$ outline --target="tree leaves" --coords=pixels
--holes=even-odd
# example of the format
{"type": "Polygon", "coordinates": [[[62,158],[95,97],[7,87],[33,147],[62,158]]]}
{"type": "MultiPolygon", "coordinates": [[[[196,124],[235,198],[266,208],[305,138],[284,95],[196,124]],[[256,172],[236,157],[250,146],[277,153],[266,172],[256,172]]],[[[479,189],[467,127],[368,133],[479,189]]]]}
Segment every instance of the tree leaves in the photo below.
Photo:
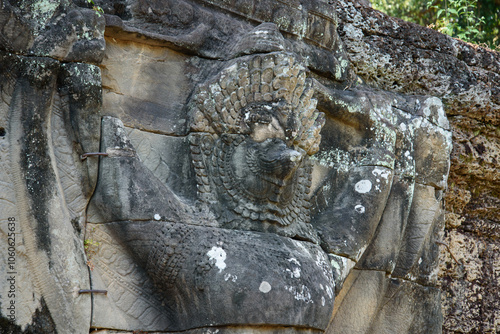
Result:
{"type": "Polygon", "coordinates": [[[373,7],[395,17],[429,27],[449,35],[453,37],[457,37],[468,42],[479,44],[484,42],[489,47],[493,49],[500,48],[500,7],[494,2],[497,0],[395,0],[391,1],[387,0],[372,0],[373,7]]]}

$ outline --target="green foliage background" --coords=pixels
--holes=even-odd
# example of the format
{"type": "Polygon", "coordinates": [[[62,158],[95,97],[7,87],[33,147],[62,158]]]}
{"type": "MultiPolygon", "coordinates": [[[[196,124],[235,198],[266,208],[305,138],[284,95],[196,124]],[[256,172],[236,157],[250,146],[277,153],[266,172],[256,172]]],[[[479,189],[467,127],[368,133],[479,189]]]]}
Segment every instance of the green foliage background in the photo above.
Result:
{"type": "Polygon", "coordinates": [[[499,50],[500,48],[500,0],[385,0],[371,0],[373,8],[380,10],[392,16],[400,18],[404,20],[433,28],[454,37],[457,37],[468,42],[479,44],[486,44],[489,48],[499,50]]]}

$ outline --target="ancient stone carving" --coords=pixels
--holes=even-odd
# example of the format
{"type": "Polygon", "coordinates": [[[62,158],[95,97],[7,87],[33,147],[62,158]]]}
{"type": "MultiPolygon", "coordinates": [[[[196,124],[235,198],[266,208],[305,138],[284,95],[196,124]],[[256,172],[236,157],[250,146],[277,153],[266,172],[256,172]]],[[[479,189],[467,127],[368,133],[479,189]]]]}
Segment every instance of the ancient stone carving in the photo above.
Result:
{"type": "Polygon", "coordinates": [[[242,56],[227,63],[223,70],[197,89],[191,112],[191,133],[187,138],[197,185],[197,195],[192,200],[180,198],[148,171],[138,159],[133,146],[126,136],[122,123],[115,118],[104,118],[102,147],[109,155],[100,162],[100,179],[93,200],[96,206],[89,220],[107,222],[106,229],[124,243],[154,284],[155,290],[165,307],[159,313],[168,316],[165,324],[155,322],[153,329],[186,330],[198,327],[235,325],[244,326],[263,324],[295,326],[325,330],[327,326],[333,305],[335,284],[327,255],[319,246],[319,239],[310,222],[310,199],[312,164],[309,157],[319,150],[321,128],[324,124],[324,114],[317,111],[311,80],[306,78],[306,71],[293,54],[280,52],[242,56]],[[234,308],[227,300],[234,300],[239,308],[234,308]],[[280,300],[280,308],[276,309],[275,300],[280,300]]]}
{"type": "Polygon", "coordinates": [[[226,227],[259,231],[271,230],[279,234],[292,236],[296,234],[314,240],[310,231],[309,197],[312,167],[308,157],[318,151],[321,138],[319,133],[324,123],[324,114],[317,111],[310,79],[306,79],[306,69],[296,61],[293,55],[284,53],[270,53],[244,57],[229,65],[214,79],[200,88],[196,98],[190,142],[200,198],[205,204],[222,203],[214,207],[220,217],[221,226],[226,227]]]}
{"type": "MultiPolygon", "coordinates": [[[[73,61],[80,51],[82,61],[99,63],[102,57],[102,35],[98,30],[66,52],[52,46],[30,49],[33,40],[27,37],[21,52],[28,49],[50,57],[39,59],[1,52],[0,189],[5,189],[0,208],[2,222],[13,216],[18,220],[25,245],[19,245],[19,267],[27,282],[31,274],[38,278],[21,295],[23,307],[17,325],[28,325],[36,309],[44,311],[33,323],[51,323],[46,332],[88,333],[90,327],[117,331],[183,332],[191,334],[217,330],[222,333],[439,333],[441,320],[438,289],[435,287],[442,193],[446,188],[451,137],[441,101],[432,97],[395,94],[363,86],[350,67],[338,35],[335,7],[324,1],[133,1],[120,16],[107,15],[106,52],[101,67],[73,61]],[[81,288],[105,289],[108,295],[77,294],[81,288]],[[89,54],[79,50],[90,39],[95,50],[89,54]],[[82,153],[100,151],[107,156],[81,158],[82,153]]],[[[86,15],[85,23],[97,19],[91,11],[75,10],[86,15]]],[[[8,4],[8,13],[16,16],[19,10],[8,4]]]]}
{"type": "MultiPolygon", "coordinates": [[[[328,331],[351,326],[350,310],[394,297],[394,282],[401,281],[409,298],[428,298],[431,306],[414,318],[415,323],[424,323],[426,315],[433,314],[434,321],[426,328],[438,328],[437,290],[422,292],[414,281],[432,285],[432,266],[420,266],[419,257],[435,258],[440,196],[433,188],[443,189],[448,165],[449,135],[440,100],[431,98],[410,97],[360,89],[347,91],[330,88],[313,79],[296,54],[284,51],[283,40],[274,25],[263,24],[247,34],[232,49],[236,58],[229,60],[213,75],[196,87],[189,103],[189,132],[184,140],[175,139],[176,152],[191,155],[191,172],[185,175],[195,180],[196,192],[184,191],[182,196],[145,167],[134,147],[150,139],[144,134],[130,141],[125,133],[133,134],[116,118],[103,118],[101,148],[110,154],[101,160],[99,181],[89,213],[93,227],[120,240],[147,276],[137,273],[133,280],[146,277],[162,307],[149,308],[147,316],[130,317],[129,323],[153,330],[184,330],[213,326],[226,330],[228,325],[237,325],[238,330],[259,324],[292,326],[288,332],[300,332],[300,328],[328,331]],[[273,41],[263,51],[254,42],[260,34],[273,41]],[[369,285],[378,292],[370,301],[361,298],[369,285]],[[335,293],[340,295],[335,311],[330,317],[335,293]],[[430,171],[424,161],[433,161],[435,168],[430,171]],[[387,281],[383,273],[393,273],[395,278],[387,281]],[[147,319],[159,319],[166,314],[165,321],[153,322],[147,319]],[[430,213],[422,215],[424,205],[430,213]],[[347,289],[341,289],[346,279],[347,289]]],[[[118,299],[114,305],[127,317],[137,312],[128,304],[118,299]]],[[[370,321],[380,313],[367,312],[366,322],[359,322],[360,331],[369,331],[370,321]]],[[[117,280],[97,267],[96,272],[106,286],[117,280]]],[[[119,328],[120,324],[96,317],[96,324],[119,328]]],[[[132,294],[136,286],[122,279],[122,287],[132,294]]],[[[107,272],[119,269],[113,262],[102,263],[107,272]]],[[[387,327],[386,321],[373,325],[383,332],[387,327]]],[[[381,307],[380,314],[391,311],[387,307],[381,307]]]]}

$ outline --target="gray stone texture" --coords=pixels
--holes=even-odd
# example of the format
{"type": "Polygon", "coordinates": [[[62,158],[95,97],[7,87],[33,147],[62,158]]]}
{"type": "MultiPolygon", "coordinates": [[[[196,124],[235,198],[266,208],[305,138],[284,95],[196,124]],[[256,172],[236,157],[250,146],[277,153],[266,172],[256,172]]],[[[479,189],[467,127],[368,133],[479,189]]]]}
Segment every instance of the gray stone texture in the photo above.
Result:
{"type": "MultiPolygon", "coordinates": [[[[498,261],[495,154],[499,71],[498,54],[383,15],[357,2],[327,1],[112,0],[94,2],[105,11],[100,15],[85,1],[5,1],[0,4],[0,189],[0,236],[8,240],[8,216],[16,219],[17,318],[9,324],[4,302],[10,285],[0,280],[0,331],[11,333],[131,333],[135,332],[170,333],[440,333],[442,324],[447,332],[493,332],[498,329],[498,261]],[[80,289],[107,290],[107,294],[77,294],[80,289]],[[108,156],[81,158],[81,154],[100,151],[108,156]],[[446,194],[452,148],[452,185],[446,194]]],[[[7,263],[8,247],[0,243],[0,261],[7,263]]],[[[7,269],[0,266],[0,277],[7,277],[7,269]]]]}
{"type": "MultiPolygon", "coordinates": [[[[500,99],[500,57],[498,52],[460,41],[426,28],[389,17],[356,1],[339,1],[336,6],[339,19],[339,32],[354,70],[366,84],[392,92],[429,95],[442,99],[452,133],[453,141],[448,189],[445,195],[445,230],[442,239],[449,247],[451,254],[445,245],[440,245],[440,264],[438,285],[442,291],[443,333],[494,333],[500,330],[499,259],[499,210],[500,206],[498,157],[500,144],[498,138],[500,99]]],[[[439,125],[439,117],[432,123],[439,125]]]]}
{"type": "Polygon", "coordinates": [[[100,69],[91,63],[100,62],[104,53],[104,20],[90,10],[77,7],[70,3],[49,3],[35,2],[16,4],[2,1],[0,15],[1,36],[0,43],[1,130],[1,202],[0,209],[2,242],[0,275],[11,280],[1,279],[1,332],[12,333],[44,333],[67,332],[82,333],[87,331],[91,312],[91,299],[89,295],[79,295],[77,290],[88,288],[90,284],[83,243],[85,231],[85,210],[96,183],[97,162],[92,160],[81,161],[80,154],[99,149],[98,113],[102,103],[100,69]],[[16,311],[7,310],[13,304],[16,311]],[[16,320],[9,324],[7,319],[16,320]],[[75,25],[75,19],[81,24],[75,25]],[[13,226],[6,223],[14,222],[13,226]]]}

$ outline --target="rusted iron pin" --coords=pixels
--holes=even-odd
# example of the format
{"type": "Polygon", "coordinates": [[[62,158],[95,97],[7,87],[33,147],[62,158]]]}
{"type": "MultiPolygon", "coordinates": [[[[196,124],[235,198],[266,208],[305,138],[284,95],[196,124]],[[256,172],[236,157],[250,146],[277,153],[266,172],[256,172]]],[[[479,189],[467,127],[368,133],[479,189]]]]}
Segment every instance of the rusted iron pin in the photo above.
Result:
{"type": "Polygon", "coordinates": [[[442,245],[444,245],[448,251],[455,262],[460,265],[461,263],[456,259],[454,255],[451,251],[448,244],[444,242],[440,241],[435,241],[435,243],[442,245]]]}
{"type": "Polygon", "coordinates": [[[108,153],[100,152],[89,152],[81,155],[80,157],[82,161],[86,159],[87,157],[94,156],[108,156],[108,153]]]}
{"type": "Polygon", "coordinates": [[[86,289],[80,289],[78,292],[79,294],[90,293],[102,294],[107,295],[107,290],[102,290],[86,289]]]}

